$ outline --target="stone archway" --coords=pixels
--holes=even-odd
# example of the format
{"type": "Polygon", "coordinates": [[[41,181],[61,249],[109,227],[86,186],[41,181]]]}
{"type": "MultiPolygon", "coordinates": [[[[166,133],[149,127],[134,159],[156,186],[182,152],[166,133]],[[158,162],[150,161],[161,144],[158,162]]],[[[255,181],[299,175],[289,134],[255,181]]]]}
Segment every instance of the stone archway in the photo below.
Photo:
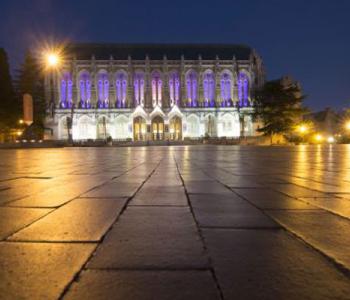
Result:
{"type": "Polygon", "coordinates": [[[170,140],[181,140],[182,138],[182,121],[180,117],[176,116],[175,116],[170,120],[169,124],[170,140]]]}
{"type": "Polygon", "coordinates": [[[146,120],[143,118],[139,116],[139,117],[134,118],[133,124],[134,134],[134,141],[145,141],[146,139],[147,129],[146,120]]]}
{"type": "Polygon", "coordinates": [[[163,140],[164,138],[164,120],[161,116],[157,116],[152,119],[151,129],[152,131],[152,139],[155,140],[163,140]]]}

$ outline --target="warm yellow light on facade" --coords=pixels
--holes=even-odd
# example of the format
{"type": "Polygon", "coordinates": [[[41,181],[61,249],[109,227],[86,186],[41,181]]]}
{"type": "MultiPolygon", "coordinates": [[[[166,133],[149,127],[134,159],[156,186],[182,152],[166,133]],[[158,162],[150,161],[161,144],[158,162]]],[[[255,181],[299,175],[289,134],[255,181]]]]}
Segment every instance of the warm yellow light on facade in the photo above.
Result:
{"type": "Polygon", "coordinates": [[[22,135],[22,131],[18,131],[16,132],[17,136],[21,136],[22,135]]]}
{"type": "Polygon", "coordinates": [[[24,122],[21,118],[19,121],[19,124],[23,124],[24,122]]]}

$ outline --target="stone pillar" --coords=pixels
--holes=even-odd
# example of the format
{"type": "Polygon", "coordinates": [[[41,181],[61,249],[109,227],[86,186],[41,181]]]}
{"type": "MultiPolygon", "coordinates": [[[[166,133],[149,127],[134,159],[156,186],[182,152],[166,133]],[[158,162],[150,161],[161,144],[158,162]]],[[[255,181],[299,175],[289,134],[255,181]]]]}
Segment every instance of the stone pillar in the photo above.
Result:
{"type": "Polygon", "coordinates": [[[202,58],[200,54],[198,57],[197,80],[197,106],[201,107],[204,106],[204,99],[203,82],[203,77],[202,62],[202,58]]]}
{"type": "Polygon", "coordinates": [[[220,67],[219,58],[217,55],[216,57],[214,69],[215,88],[215,105],[216,107],[220,107],[221,105],[221,101],[220,84],[220,67]]]}
{"type": "Polygon", "coordinates": [[[77,78],[78,74],[76,59],[76,57],[74,57],[72,64],[71,70],[72,86],[72,103],[73,107],[79,107],[79,101],[78,97],[79,97],[78,93],[79,83],[79,79],[77,78]]]}
{"type": "Polygon", "coordinates": [[[180,105],[182,107],[186,107],[187,105],[187,98],[186,87],[187,89],[186,83],[185,64],[185,60],[183,55],[181,56],[180,71],[180,75],[179,73],[180,79],[180,90],[181,88],[180,105]]]}
{"type": "Polygon", "coordinates": [[[144,84],[144,107],[147,108],[152,108],[152,104],[151,85],[150,62],[149,57],[150,56],[146,55],[145,64],[144,84]]]}
{"type": "Polygon", "coordinates": [[[134,87],[133,82],[134,78],[134,74],[133,69],[131,56],[129,54],[128,59],[128,63],[127,82],[127,90],[126,103],[126,107],[134,107],[135,105],[134,87]]]}
{"type": "Polygon", "coordinates": [[[96,67],[95,56],[93,55],[91,59],[90,70],[90,75],[91,93],[91,97],[90,101],[91,105],[91,108],[97,107],[98,95],[98,90],[96,82],[96,67]]]}
{"type": "Polygon", "coordinates": [[[164,108],[166,109],[170,107],[170,103],[169,84],[169,79],[168,66],[167,59],[166,55],[164,55],[163,60],[163,70],[161,79],[162,81],[162,108],[164,108]]]}
{"type": "Polygon", "coordinates": [[[113,57],[111,54],[108,68],[109,92],[108,98],[109,104],[109,108],[113,108],[116,107],[116,101],[115,82],[116,81],[115,74],[113,57]]]}

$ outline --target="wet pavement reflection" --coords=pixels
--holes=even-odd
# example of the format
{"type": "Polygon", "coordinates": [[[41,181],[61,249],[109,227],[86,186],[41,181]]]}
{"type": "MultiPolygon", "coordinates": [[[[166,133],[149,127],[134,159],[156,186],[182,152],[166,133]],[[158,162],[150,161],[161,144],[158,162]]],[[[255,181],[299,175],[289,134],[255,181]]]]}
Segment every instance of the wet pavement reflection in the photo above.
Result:
{"type": "Polygon", "coordinates": [[[325,145],[286,147],[203,146],[193,146],[110,148],[81,148],[0,150],[0,299],[287,299],[350,299],[350,145],[325,145]]]}

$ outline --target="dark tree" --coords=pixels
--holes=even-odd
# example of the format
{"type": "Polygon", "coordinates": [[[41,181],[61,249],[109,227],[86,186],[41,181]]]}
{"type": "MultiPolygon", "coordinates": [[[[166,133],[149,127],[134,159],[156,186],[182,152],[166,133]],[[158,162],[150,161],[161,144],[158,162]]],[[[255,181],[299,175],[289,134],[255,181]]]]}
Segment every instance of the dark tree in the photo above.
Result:
{"type": "Polygon", "coordinates": [[[17,102],[16,97],[11,78],[10,71],[7,54],[3,48],[0,48],[0,129],[5,131],[5,128],[9,128],[15,126],[18,119],[19,119],[21,112],[17,102]]]}
{"type": "Polygon", "coordinates": [[[24,94],[27,93],[31,95],[33,99],[33,113],[34,123],[38,125],[42,125],[45,115],[45,107],[44,88],[44,84],[43,73],[40,68],[38,63],[34,56],[28,51],[25,56],[24,61],[17,72],[16,85],[19,96],[22,100],[24,94]]]}
{"type": "Polygon", "coordinates": [[[300,121],[302,117],[308,110],[301,105],[305,97],[302,92],[299,84],[290,80],[289,78],[281,78],[283,79],[266,82],[264,86],[256,93],[257,106],[255,114],[255,117],[262,121],[263,126],[257,130],[263,134],[271,137],[271,142],[273,134],[281,134],[286,135],[292,131],[296,123],[300,121]]]}

